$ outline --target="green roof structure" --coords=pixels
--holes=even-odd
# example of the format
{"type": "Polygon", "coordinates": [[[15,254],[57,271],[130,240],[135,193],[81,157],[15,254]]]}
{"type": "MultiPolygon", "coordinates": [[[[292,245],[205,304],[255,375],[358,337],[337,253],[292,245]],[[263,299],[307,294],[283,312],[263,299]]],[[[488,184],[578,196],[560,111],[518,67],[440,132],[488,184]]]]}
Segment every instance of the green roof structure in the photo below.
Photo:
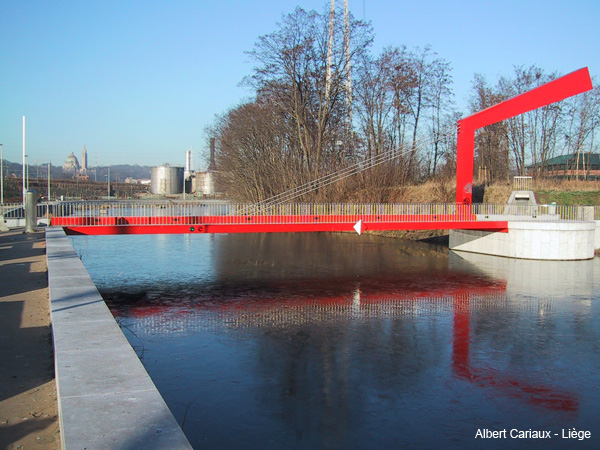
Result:
{"type": "Polygon", "coordinates": [[[572,178],[588,180],[600,180],[600,154],[596,153],[586,153],[581,152],[571,154],[558,156],[547,160],[542,163],[532,164],[526,167],[528,174],[533,175],[537,173],[546,178],[572,178]]]}
{"type": "Polygon", "coordinates": [[[562,155],[547,160],[543,163],[538,163],[529,165],[525,168],[530,169],[539,167],[543,165],[547,170],[554,167],[558,168],[575,170],[579,165],[579,170],[589,170],[593,169],[596,170],[600,169],[600,154],[596,153],[572,153],[574,154],[562,155]]]}

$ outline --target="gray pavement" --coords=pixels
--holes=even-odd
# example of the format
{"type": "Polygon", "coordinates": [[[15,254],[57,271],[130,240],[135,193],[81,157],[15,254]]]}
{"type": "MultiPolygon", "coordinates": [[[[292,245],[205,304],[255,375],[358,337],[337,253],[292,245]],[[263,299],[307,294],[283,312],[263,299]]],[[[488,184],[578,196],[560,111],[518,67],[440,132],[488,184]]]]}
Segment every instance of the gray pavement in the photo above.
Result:
{"type": "Polygon", "coordinates": [[[52,450],[60,448],[60,439],[54,375],[54,363],[50,322],[44,232],[25,234],[21,228],[0,232],[0,443],[0,448],[7,450],[37,448],[52,450]]]}

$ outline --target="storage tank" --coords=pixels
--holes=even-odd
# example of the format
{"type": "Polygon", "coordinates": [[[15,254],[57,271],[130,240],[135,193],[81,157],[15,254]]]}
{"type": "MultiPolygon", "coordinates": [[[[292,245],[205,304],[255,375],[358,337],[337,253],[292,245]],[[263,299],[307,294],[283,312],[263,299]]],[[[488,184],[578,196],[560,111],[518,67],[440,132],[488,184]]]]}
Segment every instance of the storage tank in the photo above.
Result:
{"type": "Polygon", "coordinates": [[[153,167],[151,169],[151,193],[161,195],[170,195],[181,194],[183,191],[183,185],[184,167],[172,166],[165,164],[165,165],[153,167]]]}
{"type": "Polygon", "coordinates": [[[214,172],[210,171],[204,172],[196,172],[196,191],[200,193],[200,195],[215,195],[215,183],[214,172]]]}

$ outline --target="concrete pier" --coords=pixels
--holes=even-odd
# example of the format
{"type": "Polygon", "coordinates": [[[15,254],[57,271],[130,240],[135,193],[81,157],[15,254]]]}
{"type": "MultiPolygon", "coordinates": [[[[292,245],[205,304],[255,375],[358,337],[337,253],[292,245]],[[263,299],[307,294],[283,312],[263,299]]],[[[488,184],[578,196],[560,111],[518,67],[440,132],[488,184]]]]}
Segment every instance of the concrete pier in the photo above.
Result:
{"type": "Polygon", "coordinates": [[[153,449],[191,449],[190,444],[134,351],[121,331],[62,228],[47,228],[46,233],[47,259],[55,360],[55,370],[62,444],[64,449],[130,449],[134,448],[153,449]]]}
{"type": "Polygon", "coordinates": [[[594,258],[595,250],[600,242],[596,240],[596,223],[592,221],[547,222],[543,221],[509,221],[507,233],[472,230],[450,230],[449,248],[453,250],[513,258],[543,260],[582,260],[594,258]]]}

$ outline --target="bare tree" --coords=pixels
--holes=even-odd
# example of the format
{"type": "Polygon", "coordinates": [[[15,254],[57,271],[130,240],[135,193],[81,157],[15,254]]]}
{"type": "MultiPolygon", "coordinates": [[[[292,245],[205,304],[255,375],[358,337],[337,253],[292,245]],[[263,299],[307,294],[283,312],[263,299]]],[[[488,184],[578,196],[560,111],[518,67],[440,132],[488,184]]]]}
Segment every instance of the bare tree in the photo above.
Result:
{"type": "Polygon", "coordinates": [[[393,129],[390,128],[393,121],[394,110],[393,105],[393,95],[390,89],[392,72],[390,62],[394,55],[394,50],[386,49],[377,59],[373,59],[371,55],[365,55],[357,70],[358,74],[355,92],[356,106],[360,129],[364,138],[365,148],[365,158],[369,161],[398,144],[393,138],[393,129]]]}
{"type": "Polygon", "coordinates": [[[231,194],[240,199],[259,201],[354,163],[367,167],[375,161],[384,163],[335,189],[313,193],[312,199],[346,198],[352,190],[360,191],[362,197],[383,200],[391,188],[438,173],[440,163],[447,167],[452,164],[452,147],[442,133],[448,118],[453,116],[450,65],[427,47],[410,51],[405,47],[387,48],[376,59],[367,53],[373,35],[370,26],[350,18],[347,24],[338,18],[340,12],[333,10],[333,22],[329,11],[323,14],[298,8],[294,12],[283,17],[275,31],[259,38],[249,55],[255,64],[252,74],[243,81],[256,91],[256,100],[232,109],[218,121],[214,131],[219,143],[217,155],[231,194]],[[354,82],[353,92],[349,93],[351,75],[354,82]],[[385,161],[379,160],[380,155],[385,155],[385,161]],[[352,97],[354,109],[349,108],[352,97]]]}
{"type": "MultiPolygon", "coordinates": [[[[294,139],[301,155],[304,170],[314,176],[322,172],[323,168],[342,162],[351,144],[346,138],[345,127],[348,111],[345,105],[345,78],[348,69],[343,36],[344,29],[342,20],[335,20],[333,45],[331,55],[331,65],[328,71],[329,16],[319,14],[313,11],[307,12],[297,7],[294,12],[284,17],[283,21],[273,33],[260,37],[253,50],[248,53],[256,65],[253,76],[245,78],[245,82],[274,102],[289,119],[294,127],[294,139]]],[[[371,43],[370,27],[353,19],[350,24],[350,58],[357,59],[371,43]]]]}
{"type": "Polygon", "coordinates": [[[441,155],[438,143],[442,132],[442,123],[445,115],[452,114],[451,101],[452,96],[450,66],[446,61],[436,56],[429,47],[408,51],[405,47],[385,49],[377,59],[366,59],[359,73],[360,81],[357,95],[360,105],[359,114],[369,157],[375,156],[387,148],[402,149],[403,156],[398,158],[398,169],[401,175],[401,182],[418,179],[423,172],[435,172],[441,155]],[[428,133],[421,125],[428,116],[431,120],[428,133]],[[430,162],[427,168],[420,166],[423,159],[430,162]],[[432,143],[425,148],[419,142],[423,140],[432,143]]]}
{"type": "MultiPolygon", "coordinates": [[[[531,170],[536,176],[545,176],[548,161],[555,156],[565,154],[572,155],[576,154],[574,165],[580,167],[578,156],[594,149],[598,142],[595,138],[600,120],[600,92],[597,88],[592,91],[524,113],[478,131],[476,138],[476,165],[488,168],[491,172],[491,180],[508,177],[510,170],[522,175],[531,170]]],[[[558,78],[558,73],[547,74],[543,69],[535,66],[515,67],[512,75],[501,77],[495,87],[491,87],[480,74],[475,76],[471,101],[471,111],[476,112],[535,88],[558,78]]],[[[582,155],[581,162],[585,159],[582,155]]]]}
{"type": "Polygon", "coordinates": [[[431,151],[430,155],[431,167],[427,175],[436,176],[438,165],[444,153],[443,140],[449,129],[447,119],[453,115],[452,106],[452,100],[453,94],[450,88],[452,81],[450,64],[441,58],[437,58],[431,62],[429,69],[430,73],[429,92],[430,119],[431,151]]]}
{"type": "MultiPolygon", "coordinates": [[[[508,138],[506,122],[500,122],[478,130],[475,139],[475,166],[478,173],[485,177],[482,181],[492,182],[502,180],[508,180],[510,169],[510,151],[507,139],[508,138]]],[[[490,86],[482,75],[476,73],[473,83],[473,92],[470,99],[470,110],[473,113],[486,109],[506,99],[502,93],[490,86]]]]}
{"type": "Polygon", "coordinates": [[[299,182],[293,178],[302,172],[298,170],[301,164],[285,132],[286,124],[283,116],[272,104],[265,102],[252,102],[237,107],[220,119],[214,129],[218,145],[217,164],[222,175],[219,181],[232,198],[243,201],[259,202],[286,189],[289,182],[299,182]]]}
{"type": "Polygon", "coordinates": [[[575,164],[578,169],[582,165],[585,178],[589,170],[585,164],[586,158],[586,154],[597,152],[598,142],[597,134],[600,121],[600,88],[597,87],[593,90],[571,98],[565,102],[565,107],[567,120],[564,126],[564,143],[563,152],[572,155],[576,155],[575,160],[575,164]]]}
{"type": "MultiPolygon", "coordinates": [[[[516,169],[519,174],[524,175],[526,166],[531,163],[540,169],[543,162],[554,155],[560,128],[563,102],[559,102],[539,108],[533,110],[507,120],[508,128],[509,144],[515,159],[516,169]]],[[[546,75],[543,70],[535,66],[531,66],[527,68],[515,67],[514,72],[514,78],[502,77],[498,83],[500,91],[506,99],[528,91],[557,78],[557,73],[546,75]]]]}

